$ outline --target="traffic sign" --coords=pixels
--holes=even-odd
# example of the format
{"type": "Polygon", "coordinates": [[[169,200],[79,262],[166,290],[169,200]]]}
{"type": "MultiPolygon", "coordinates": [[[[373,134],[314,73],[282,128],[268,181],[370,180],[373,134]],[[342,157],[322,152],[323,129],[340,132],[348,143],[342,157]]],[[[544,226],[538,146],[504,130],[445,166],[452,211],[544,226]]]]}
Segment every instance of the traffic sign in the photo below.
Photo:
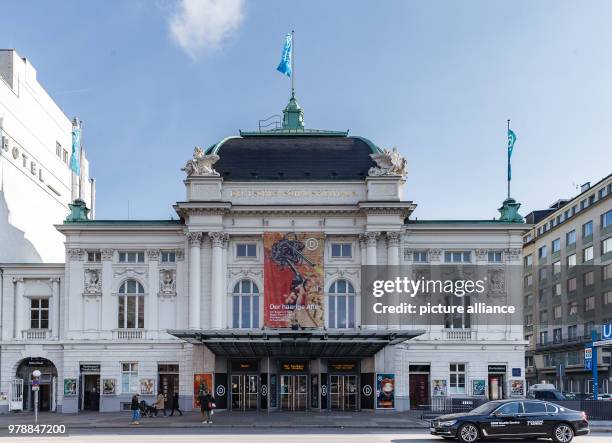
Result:
{"type": "Polygon", "coordinates": [[[592,359],[592,348],[590,347],[584,349],[584,358],[585,360],[590,359],[592,359]]]}

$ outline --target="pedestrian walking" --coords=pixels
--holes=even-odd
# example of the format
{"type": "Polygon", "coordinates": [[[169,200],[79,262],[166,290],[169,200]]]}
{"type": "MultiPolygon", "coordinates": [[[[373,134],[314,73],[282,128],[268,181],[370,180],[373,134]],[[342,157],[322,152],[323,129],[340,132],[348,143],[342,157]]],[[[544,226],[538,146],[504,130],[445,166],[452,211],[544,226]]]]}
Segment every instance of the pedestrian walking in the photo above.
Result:
{"type": "Polygon", "coordinates": [[[165,398],[163,394],[159,393],[156,401],[154,404],[155,410],[155,414],[156,418],[158,416],[158,412],[162,409],[164,416],[167,416],[165,406],[165,398]]]}
{"type": "Polygon", "coordinates": [[[178,392],[175,391],[173,395],[172,402],[172,409],[170,415],[171,416],[173,416],[175,410],[177,410],[181,417],[183,414],[181,410],[180,409],[179,400],[179,396],[178,392]]]}
{"type": "Polygon", "coordinates": [[[135,394],[132,398],[130,407],[132,416],[132,420],[131,424],[134,425],[139,425],[140,413],[139,395],[135,394]]]}
{"type": "Polygon", "coordinates": [[[208,390],[204,390],[199,397],[202,418],[204,419],[201,423],[207,423],[212,424],[212,416],[213,412],[216,407],[215,400],[208,390]]]}

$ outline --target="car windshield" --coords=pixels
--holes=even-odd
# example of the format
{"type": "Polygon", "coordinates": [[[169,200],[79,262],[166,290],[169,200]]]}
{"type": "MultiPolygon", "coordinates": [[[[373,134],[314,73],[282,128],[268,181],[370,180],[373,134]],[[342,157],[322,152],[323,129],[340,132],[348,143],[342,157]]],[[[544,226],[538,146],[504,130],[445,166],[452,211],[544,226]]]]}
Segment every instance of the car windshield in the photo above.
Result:
{"type": "Polygon", "coordinates": [[[492,411],[500,405],[500,403],[490,402],[481,405],[469,412],[470,415],[482,415],[491,413],[492,411]]]}

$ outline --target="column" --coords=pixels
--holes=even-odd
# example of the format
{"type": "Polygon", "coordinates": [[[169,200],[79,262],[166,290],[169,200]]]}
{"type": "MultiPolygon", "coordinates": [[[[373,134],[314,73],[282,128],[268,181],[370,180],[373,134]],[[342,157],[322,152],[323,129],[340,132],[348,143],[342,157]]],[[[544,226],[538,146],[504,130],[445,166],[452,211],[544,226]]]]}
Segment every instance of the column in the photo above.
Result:
{"type": "Polygon", "coordinates": [[[387,264],[390,266],[395,266],[399,265],[399,252],[400,232],[388,232],[386,233],[388,248],[388,255],[387,264]]]}
{"type": "Polygon", "coordinates": [[[158,331],[158,304],[159,282],[160,279],[159,274],[159,268],[160,250],[147,250],[149,278],[148,285],[148,296],[145,305],[148,314],[145,318],[145,329],[151,331],[158,331]],[[148,308],[146,307],[148,303],[148,308]]]}
{"type": "Polygon", "coordinates": [[[60,278],[58,277],[51,277],[50,280],[52,287],[52,326],[53,337],[59,339],[60,337],[60,278]]]}
{"type": "Polygon", "coordinates": [[[228,303],[227,288],[227,267],[229,244],[229,235],[225,234],[222,247],[223,247],[222,273],[223,275],[222,279],[223,285],[221,309],[221,327],[224,328],[228,327],[227,318],[228,303]]]}
{"type": "Polygon", "coordinates": [[[380,232],[365,232],[364,236],[366,240],[366,265],[377,265],[377,240],[380,235],[380,232]]]}
{"type": "Polygon", "coordinates": [[[366,238],[364,234],[360,234],[359,237],[360,255],[361,261],[361,265],[363,266],[367,264],[366,249],[366,238]]]}
{"type": "Polygon", "coordinates": [[[101,249],[102,271],[102,288],[101,307],[102,319],[101,321],[102,329],[107,334],[118,327],[118,306],[117,297],[112,296],[112,289],[113,273],[112,266],[114,254],[114,249],[101,249]]]}
{"type": "Polygon", "coordinates": [[[220,329],[223,322],[222,317],[222,306],[223,302],[222,299],[224,291],[223,249],[223,245],[226,234],[219,232],[210,232],[209,234],[212,244],[211,286],[211,329],[220,329]]]}
{"type": "Polygon", "coordinates": [[[200,249],[202,237],[202,232],[190,232],[186,234],[189,242],[189,312],[188,325],[190,329],[200,329],[200,299],[201,295],[200,280],[200,249]]]}
{"type": "Polygon", "coordinates": [[[15,312],[15,339],[22,339],[22,331],[24,328],[25,321],[24,316],[24,279],[21,277],[16,277],[12,279],[15,284],[15,296],[14,300],[15,312]]]}

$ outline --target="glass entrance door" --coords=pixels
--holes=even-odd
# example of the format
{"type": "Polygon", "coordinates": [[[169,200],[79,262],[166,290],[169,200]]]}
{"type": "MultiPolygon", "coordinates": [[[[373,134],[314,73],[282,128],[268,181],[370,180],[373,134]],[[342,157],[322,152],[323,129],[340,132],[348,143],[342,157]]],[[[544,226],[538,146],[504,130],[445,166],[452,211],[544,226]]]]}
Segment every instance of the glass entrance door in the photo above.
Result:
{"type": "Polygon", "coordinates": [[[358,392],[357,385],[357,377],[354,375],[330,375],[330,382],[331,409],[338,410],[357,410],[357,396],[358,392]]]}
{"type": "Polygon", "coordinates": [[[306,410],[308,398],[308,392],[307,375],[281,375],[281,387],[280,391],[281,401],[281,410],[295,411],[306,410]]]}
{"type": "Polygon", "coordinates": [[[231,380],[231,400],[232,410],[239,410],[243,411],[248,410],[256,410],[258,403],[258,375],[232,375],[231,380]]]}

